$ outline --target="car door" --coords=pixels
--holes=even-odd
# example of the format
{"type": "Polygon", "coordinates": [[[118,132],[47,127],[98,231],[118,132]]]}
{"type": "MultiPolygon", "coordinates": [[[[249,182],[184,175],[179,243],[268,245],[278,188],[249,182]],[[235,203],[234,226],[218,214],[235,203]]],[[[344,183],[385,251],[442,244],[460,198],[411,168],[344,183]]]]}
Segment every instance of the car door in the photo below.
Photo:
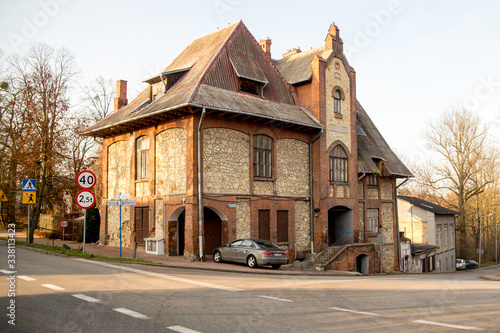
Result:
{"type": "Polygon", "coordinates": [[[237,259],[237,254],[240,248],[241,243],[244,242],[241,240],[237,240],[230,243],[230,246],[223,248],[222,255],[222,259],[228,261],[236,261],[237,259]]]}
{"type": "Polygon", "coordinates": [[[240,247],[237,252],[237,259],[235,259],[239,262],[246,263],[247,258],[249,254],[250,254],[252,250],[255,250],[255,245],[253,241],[248,239],[246,239],[241,243],[240,247]]]}

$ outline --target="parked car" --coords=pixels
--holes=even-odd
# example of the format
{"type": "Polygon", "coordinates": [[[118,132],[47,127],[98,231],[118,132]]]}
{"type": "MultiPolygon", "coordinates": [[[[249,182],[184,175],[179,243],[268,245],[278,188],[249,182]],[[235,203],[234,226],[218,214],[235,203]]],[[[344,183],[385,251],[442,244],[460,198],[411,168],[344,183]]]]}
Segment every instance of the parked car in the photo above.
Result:
{"type": "Polygon", "coordinates": [[[463,259],[456,259],[456,270],[465,270],[466,268],[466,261],[463,259]]]}
{"type": "Polygon", "coordinates": [[[287,264],[288,260],[286,251],[282,249],[272,242],[267,240],[255,239],[240,239],[226,245],[215,248],[213,252],[213,258],[216,263],[219,263],[223,261],[238,262],[247,264],[250,268],[255,268],[261,265],[270,265],[274,269],[279,269],[283,264],[287,264]]]}
{"type": "Polygon", "coordinates": [[[466,269],[477,269],[478,267],[478,263],[476,261],[472,260],[466,260],[466,269]]]}

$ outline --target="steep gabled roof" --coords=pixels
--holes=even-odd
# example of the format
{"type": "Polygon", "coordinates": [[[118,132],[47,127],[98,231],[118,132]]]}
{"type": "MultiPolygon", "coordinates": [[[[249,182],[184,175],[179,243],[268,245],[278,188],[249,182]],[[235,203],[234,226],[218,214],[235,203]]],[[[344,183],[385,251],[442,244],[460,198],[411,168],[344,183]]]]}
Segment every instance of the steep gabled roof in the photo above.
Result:
{"type": "Polygon", "coordinates": [[[387,172],[392,176],[399,177],[411,177],[415,176],[411,172],[401,161],[391,149],[374,124],[359,102],[357,102],[358,136],[357,134],[358,148],[358,172],[377,173],[381,173],[375,161],[381,161],[386,168],[387,172]]]}
{"type": "Polygon", "coordinates": [[[312,72],[311,61],[316,54],[320,56],[324,59],[328,59],[333,51],[331,50],[325,50],[324,46],[301,52],[292,56],[274,61],[276,65],[289,84],[296,84],[310,81],[312,76],[312,72]]]}
{"type": "MultiPolygon", "coordinates": [[[[115,112],[87,129],[84,134],[96,136],[105,136],[129,130],[155,121],[154,117],[165,118],[176,112],[173,111],[187,106],[212,108],[228,112],[243,113],[258,117],[262,117],[312,128],[323,128],[318,121],[296,103],[290,87],[241,21],[195,40],[161,73],[165,75],[178,74],[176,83],[167,90],[164,95],[152,102],[147,101],[151,98],[149,86],[128,105],[115,112]],[[258,82],[263,85],[263,98],[249,94],[238,92],[235,75],[258,82]]],[[[162,82],[156,76],[147,82],[162,82]]]]}
{"type": "Polygon", "coordinates": [[[459,212],[452,210],[446,208],[416,197],[404,196],[398,196],[398,199],[400,199],[408,202],[415,206],[431,212],[437,215],[457,215],[460,213],[459,212]]]}

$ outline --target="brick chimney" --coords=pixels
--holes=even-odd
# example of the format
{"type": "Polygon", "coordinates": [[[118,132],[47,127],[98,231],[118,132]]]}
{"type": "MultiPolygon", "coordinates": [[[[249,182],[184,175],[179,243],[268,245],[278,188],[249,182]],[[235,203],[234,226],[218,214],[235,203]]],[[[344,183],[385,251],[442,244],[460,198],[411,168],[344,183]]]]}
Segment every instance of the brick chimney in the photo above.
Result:
{"type": "Polygon", "coordinates": [[[328,33],[325,39],[325,48],[328,50],[332,50],[336,53],[343,53],[343,42],[339,34],[339,28],[334,24],[336,23],[332,23],[330,26],[328,33]]]}
{"type": "Polygon", "coordinates": [[[116,96],[114,100],[114,113],[123,107],[128,104],[127,95],[127,81],[123,80],[119,80],[115,83],[117,83],[116,90],[116,96]]]}
{"type": "Polygon", "coordinates": [[[270,57],[271,55],[271,39],[268,37],[265,39],[260,40],[259,44],[264,52],[270,57]]]}
{"type": "Polygon", "coordinates": [[[294,48],[282,54],[282,57],[285,58],[289,57],[296,54],[301,53],[300,47],[296,48],[294,48]]]}

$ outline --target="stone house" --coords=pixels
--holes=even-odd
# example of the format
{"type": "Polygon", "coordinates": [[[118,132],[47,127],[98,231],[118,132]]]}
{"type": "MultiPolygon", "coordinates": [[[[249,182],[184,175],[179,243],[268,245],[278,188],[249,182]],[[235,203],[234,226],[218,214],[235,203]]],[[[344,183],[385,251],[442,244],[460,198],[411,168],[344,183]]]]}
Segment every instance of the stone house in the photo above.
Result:
{"type": "Polygon", "coordinates": [[[374,272],[379,264],[374,241],[379,232],[387,236],[384,251],[384,270],[397,270],[396,178],[412,177],[411,173],[390,149],[356,98],[355,72],[345,58],[338,28],[333,23],[327,32],[324,46],[304,52],[294,48],[279,60],[271,59],[271,39],[256,40],[241,21],[195,40],[162,72],[144,81],[149,85],[131,102],[126,101],[126,81],[118,81],[114,113],[85,130],[86,134],[104,139],[101,239],[112,246],[119,243],[119,227],[118,208],[105,203],[120,193],[129,193],[136,202],[135,206],[122,208],[122,242],[129,247],[134,241],[141,245],[147,237],[165,238],[165,255],[182,255],[189,260],[200,259],[212,254],[213,247],[244,237],[270,239],[288,250],[290,260],[311,258],[331,247],[343,245],[342,253],[329,254],[325,264],[333,268],[354,270],[362,266],[374,272]]]}
{"type": "MultiPolygon", "coordinates": [[[[412,249],[420,247],[421,248],[429,249],[426,245],[433,246],[435,254],[426,254],[427,259],[435,255],[433,259],[436,272],[455,272],[455,266],[456,253],[455,242],[455,217],[459,213],[443,207],[415,197],[403,196],[398,196],[399,231],[408,239],[412,241],[412,249]]],[[[405,256],[401,256],[403,261],[405,256]]]]}

